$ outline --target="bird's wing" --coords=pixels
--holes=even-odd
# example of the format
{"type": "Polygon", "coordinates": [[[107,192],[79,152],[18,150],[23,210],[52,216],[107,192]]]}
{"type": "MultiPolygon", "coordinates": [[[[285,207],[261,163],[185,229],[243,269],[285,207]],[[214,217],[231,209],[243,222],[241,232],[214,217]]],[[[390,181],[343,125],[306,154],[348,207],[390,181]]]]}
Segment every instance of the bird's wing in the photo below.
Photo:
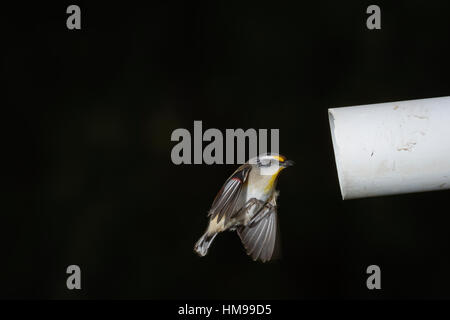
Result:
{"type": "Polygon", "coordinates": [[[238,211],[242,205],[239,200],[241,199],[241,194],[243,187],[247,181],[248,176],[251,166],[249,165],[243,165],[227,180],[215,198],[211,208],[208,215],[213,219],[217,216],[217,221],[219,221],[225,216],[226,219],[233,217],[238,211]]]}
{"type": "Polygon", "coordinates": [[[249,225],[238,229],[238,233],[247,252],[247,254],[251,256],[253,260],[260,260],[264,262],[271,260],[274,256],[277,239],[277,213],[276,206],[272,206],[269,212],[267,212],[263,218],[255,223],[249,225]]]}

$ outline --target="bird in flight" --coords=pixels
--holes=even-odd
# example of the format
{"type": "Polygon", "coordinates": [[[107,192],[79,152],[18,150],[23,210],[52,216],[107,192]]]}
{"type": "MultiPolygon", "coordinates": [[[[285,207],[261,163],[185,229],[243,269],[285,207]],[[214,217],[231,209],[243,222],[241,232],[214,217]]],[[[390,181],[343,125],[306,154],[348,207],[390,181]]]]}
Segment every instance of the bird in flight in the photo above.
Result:
{"type": "Polygon", "coordinates": [[[277,238],[277,205],[276,201],[279,193],[276,188],[279,173],[284,169],[294,164],[294,162],[281,155],[275,154],[263,154],[251,159],[236,170],[226,181],[215,198],[208,214],[209,222],[207,229],[195,245],[194,250],[199,256],[205,256],[212,242],[218,233],[228,230],[237,232],[248,254],[255,260],[265,262],[274,258],[277,238]]]}

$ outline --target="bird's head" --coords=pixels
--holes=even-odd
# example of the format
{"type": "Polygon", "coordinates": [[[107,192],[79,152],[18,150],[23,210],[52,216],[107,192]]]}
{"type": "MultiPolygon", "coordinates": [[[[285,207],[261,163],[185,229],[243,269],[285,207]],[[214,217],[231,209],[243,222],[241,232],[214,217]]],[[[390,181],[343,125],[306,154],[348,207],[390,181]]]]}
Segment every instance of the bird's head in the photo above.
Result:
{"type": "Polygon", "coordinates": [[[266,154],[262,154],[249,160],[248,163],[255,169],[259,170],[260,175],[264,175],[271,176],[278,174],[282,170],[290,166],[294,166],[294,162],[291,160],[287,160],[287,158],[281,155],[272,153],[268,153],[266,154]]]}

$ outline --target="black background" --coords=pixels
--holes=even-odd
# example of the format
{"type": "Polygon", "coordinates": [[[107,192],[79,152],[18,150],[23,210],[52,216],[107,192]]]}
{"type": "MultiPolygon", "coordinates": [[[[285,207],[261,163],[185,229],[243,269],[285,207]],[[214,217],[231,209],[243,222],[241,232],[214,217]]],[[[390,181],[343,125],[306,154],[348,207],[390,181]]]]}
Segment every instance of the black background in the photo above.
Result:
{"type": "Polygon", "coordinates": [[[144,4],[127,2],[95,4],[79,1],[82,13],[82,30],[73,32],[66,28],[66,6],[76,3],[2,5],[2,75],[6,83],[2,94],[3,186],[1,210],[2,260],[0,270],[0,298],[16,298],[263,299],[343,298],[449,298],[450,276],[449,191],[346,201],[341,200],[329,130],[327,108],[450,95],[449,1],[416,1],[376,2],[382,10],[382,30],[369,31],[366,27],[366,8],[371,2],[320,1],[308,3],[192,1],[144,4]],[[203,120],[203,128],[280,128],[280,151],[298,164],[281,174],[279,206],[283,259],[267,264],[256,263],[247,257],[235,233],[225,233],[217,238],[206,258],[198,258],[191,249],[206,226],[206,214],[218,189],[236,165],[174,165],[171,161],[171,132],[177,128],[186,128],[193,133],[193,120],[203,120]],[[82,268],[82,291],[66,290],[66,266],[77,263],[82,268]],[[369,291],[366,287],[366,268],[375,263],[382,269],[382,291],[369,291]]]}

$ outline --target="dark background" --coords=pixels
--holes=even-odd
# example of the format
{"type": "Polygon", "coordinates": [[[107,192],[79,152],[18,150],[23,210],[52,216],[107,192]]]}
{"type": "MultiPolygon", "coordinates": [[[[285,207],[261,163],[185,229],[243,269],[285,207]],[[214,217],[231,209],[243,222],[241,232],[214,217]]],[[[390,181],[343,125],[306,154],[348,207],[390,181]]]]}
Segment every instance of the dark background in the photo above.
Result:
{"type": "Polygon", "coordinates": [[[225,1],[95,4],[77,1],[50,5],[42,2],[2,7],[1,27],[3,92],[2,97],[2,173],[0,292],[1,298],[146,298],[155,299],[220,298],[238,299],[283,298],[450,298],[450,276],[449,191],[345,201],[341,200],[328,124],[327,108],[450,95],[449,1],[414,1],[376,2],[381,8],[382,30],[371,31],[366,28],[366,9],[372,2],[338,2],[254,3],[225,1]],[[231,165],[173,165],[170,158],[172,130],[185,127],[193,133],[193,120],[203,120],[203,128],[280,128],[280,151],[298,164],[283,172],[278,185],[281,192],[279,207],[283,259],[267,264],[255,263],[246,255],[235,233],[220,234],[205,259],[195,255],[192,247],[207,225],[206,213],[222,183],[237,166],[231,165]],[[66,28],[66,7],[78,3],[82,10],[81,31],[71,31],[66,28]],[[66,289],[66,268],[73,263],[82,268],[82,291],[66,289]],[[372,264],[380,265],[382,291],[369,291],[366,287],[366,267],[372,264]]]}

